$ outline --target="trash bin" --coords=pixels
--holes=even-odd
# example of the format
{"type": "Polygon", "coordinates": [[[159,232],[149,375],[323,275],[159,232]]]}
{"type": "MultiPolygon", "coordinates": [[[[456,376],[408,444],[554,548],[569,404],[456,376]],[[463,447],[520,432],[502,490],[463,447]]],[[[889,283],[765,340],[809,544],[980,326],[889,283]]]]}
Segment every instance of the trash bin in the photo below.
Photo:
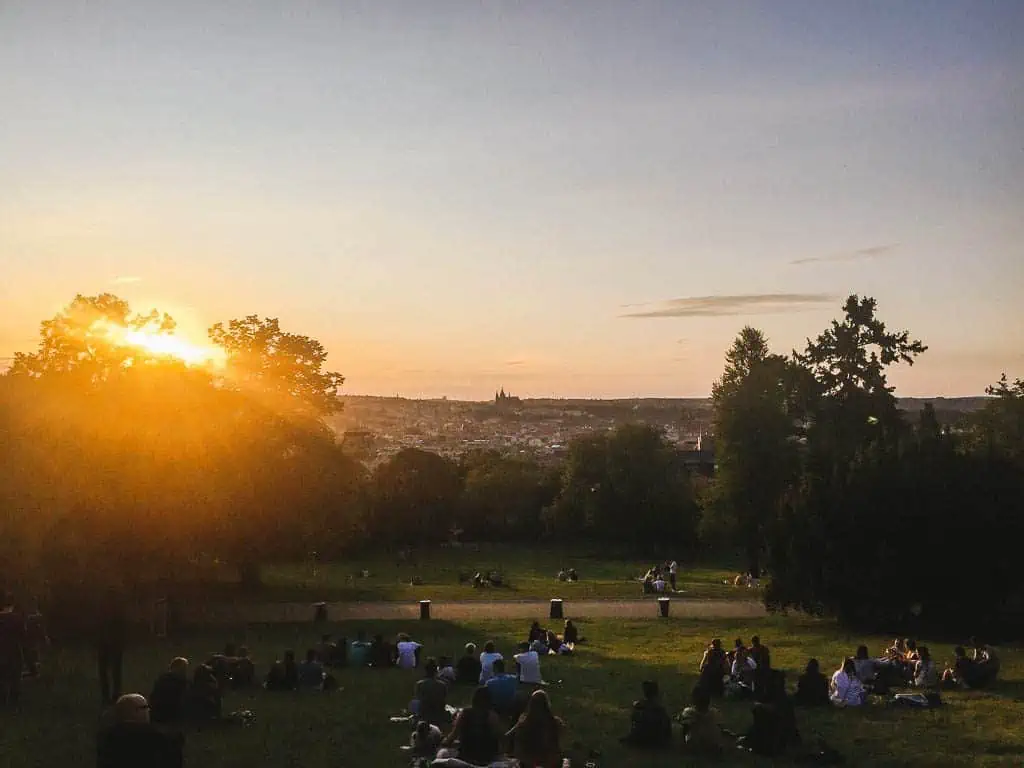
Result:
{"type": "Polygon", "coordinates": [[[669,617],[669,612],[670,598],[666,597],[658,597],[658,605],[661,618],[662,617],[669,617]]]}
{"type": "Polygon", "coordinates": [[[550,619],[563,619],[563,599],[555,598],[550,600],[550,619]]]}
{"type": "Polygon", "coordinates": [[[431,601],[429,600],[419,600],[420,614],[420,619],[425,621],[430,619],[430,615],[431,601]]]}
{"type": "Polygon", "coordinates": [[[327,606],[326,602],[318,602],[313,604],[314,610],[314,622],[319,623],[325,623],[328,618],[327,606]]]}

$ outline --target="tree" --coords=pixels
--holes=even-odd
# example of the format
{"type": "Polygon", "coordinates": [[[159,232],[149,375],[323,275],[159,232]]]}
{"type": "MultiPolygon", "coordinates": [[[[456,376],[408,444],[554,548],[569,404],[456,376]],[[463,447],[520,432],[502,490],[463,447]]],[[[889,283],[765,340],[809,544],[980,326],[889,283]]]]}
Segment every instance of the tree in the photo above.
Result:
{"type": "Polygon", "coordinates": [[[407,448],[397,453],[387,462],[378,467],[371,481],[371,533],[379,540],[394,544],[410,545],[436,543],[446,540],[455,521],[462,485],[457,465],[445,457],[415,448],[407,448]]]}
{"type": "Polygon", "coordinates": [[[716,474],[710,495],[709,513],[725,525],[743,547],[749,572],[760,573],[766,528],[774,518],[785,491],[796,470],[796,457],[792,417],[787,406],[787,362],[783,357],[770,354],[767,342],[762,332],[749,326],[742,330],[726,354],[726,366],[721,379],[714,384],[712,391],[715,425],[716,474]]]}
{"type": "Polygon", "coordinates": [[[461,464],[464,477],[464,485],[458,522],[468,536],[477,540],[505,540],[513,538],[529,541],[537,541],[544,532],[541,517],[542,510],[553,502],[559,488],[558,475],[540,466],[533,458],[504,456],[494,451],[467,454],[461,464]]]}
{"type": "Polygon", "coordinates": [[[793,352],[794,360],[812,376],[804,380],[814,384],[814,393],[806,399],[816,406],[809,416],[818,428],[818,440],[827,441],[840,463],[849,459],[856,450],[876,440],[897,437],[904,426],[892,388],[887,382],[886,368],[898,363],[913,365],[915,357],[928,349],[921,341],[911,339],[908,331],[888,332],[884,323],[875,316],[877,305],[874,298],[850,295],[844,303],[844,321],[837,320],[813,342],[808,339],[804,353],[793,352]]]}
{"type": "MultiPolygon", "coordinates": [[[[899,563],[914,539],[901,537],[907,530],[892,523],[892,516],[901,514],[893,505],[893,498],[906,499],[906,476],[901,473],[901,438],[908,433],[885,373],[888,367],[901,361],[909,364],[927,348],[904,331],[891,333],[875,315],[875,299],[850,296],[844,306],[845,319],[833,322],[802,354],[794,353],[794,362],[804,370],[792,379],[797,383],[792,400],[800,404],[807,427],[799,479],[787,493],[781,516],[771,530],[769,552],[772,579],[767,598],[770,603],[833,612],[848,618],[866,618],[865,606],[871,604],[877,616],[892,615],[894,606],[882,607],[876,591],[884,586],[873,579],[893,576],[893,563],[899,563]]],[[[910,605],[899,586],[906,581],[898,578],[888,586],[892,598],[902,605],[910,605]]]]}
{"type": "Polygon", "coordinates": [[[992,454],[1004,455],[1020,463],[1024,463],[1024,380],[1019,378],[1010,383],[1004,373],[997,384],[987,387],[985,392],[992,398],[983,408],[977,419],[980,444],[992,454]]]}
{"type": "Polygon", "coordinates": [[[628,547],[637,552],[663,548],[667,545],[691,549],[695,546],[697,509],[692,486],[680,452],[666,441],[661,430],[645,425],[623,425],[610,434],[577,439],[571,444],[563,471],[561,491],[552,511],[555,530],[563,535],[586,535],[606,543],[628,547]]]}
{"type": "Polygon", "coordinates": [[[321,343],[309,337],[283,331],[276,318],[259,319],[255,314],[231,321],[226,325],[217,322],[209,331],[210,339],[226,351],[228,357],[229,383],[245,392],[251,393],[279,413],[319,419],[342,409],[337,394],[345,379],[341,374],[324,370],[327,352],[321,343]]]}
{"type": "Polygon", "coordinates": [[[144,347],[129,342],[129,334],[147,329],[163,334],[172,334],[177,324],[169,315],[152,310],[144,315],[133,313],[127,302],[109,293],[96,296],[76,295],[72,302],[52,318],[41,323],[39,344],[35,353],[16,353],[8,375],[38,377],[62,374],[77,375],[81,383],[99,383],[134,366],[167,362],[167,358],[157,358],[144,347]]]}

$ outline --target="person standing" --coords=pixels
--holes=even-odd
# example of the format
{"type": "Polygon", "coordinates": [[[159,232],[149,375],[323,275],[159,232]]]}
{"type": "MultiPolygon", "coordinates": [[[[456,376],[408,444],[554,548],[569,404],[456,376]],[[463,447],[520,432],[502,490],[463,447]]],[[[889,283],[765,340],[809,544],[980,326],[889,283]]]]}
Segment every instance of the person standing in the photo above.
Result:
{"type": "Polygon", "coordinates": [[[94,634],[102,704],[106,706],[114,703],[120,697],[122,690],[123,655],[127,631],[127,619],[123,596],[117,589],[108,589],[102,594],[98,608],[93,617],[95,623],[94,634]]]}
{"type": "Polygon", "coordinates": [[[677,561],[674,560],[670,562],[668,570],[669,572],[669,577],[671,588],[673,592],[677,591],[678,565],[677,561]]]}

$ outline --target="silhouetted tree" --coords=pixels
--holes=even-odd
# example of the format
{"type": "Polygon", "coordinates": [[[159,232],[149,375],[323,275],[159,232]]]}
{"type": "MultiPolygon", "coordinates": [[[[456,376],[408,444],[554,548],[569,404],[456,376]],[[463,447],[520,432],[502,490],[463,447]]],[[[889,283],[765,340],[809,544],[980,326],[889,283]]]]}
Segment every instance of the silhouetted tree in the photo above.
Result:
{"type": "Polygon", "coordinates": [[[721,379],[714,384],[712,394],[714,409],[716,474],[705,513],[715,518],[743,547],[750,572],[760,573],[766,526],[770,524],[797,469],[793,418],[788,407],[788,364],[784,357],[770,354],[765,337],[760,331],[748,326],[743,329],[726,354],[726,366],[721,379]]]}

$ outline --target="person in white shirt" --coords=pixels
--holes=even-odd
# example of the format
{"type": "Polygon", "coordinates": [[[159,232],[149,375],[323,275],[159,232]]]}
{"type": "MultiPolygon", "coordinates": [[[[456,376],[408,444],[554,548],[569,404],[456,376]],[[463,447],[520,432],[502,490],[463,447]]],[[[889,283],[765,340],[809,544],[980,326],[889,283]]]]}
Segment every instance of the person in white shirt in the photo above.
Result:
{"type": "Polygon", "coordinates": [[[678,564],[674,559],[669,565],[669,577],[671,588],[673,592],[677,591],[678,564]]]}
{"type": "Polygon", "coordinates": [[[745,647],[739,646],[734,653],[734,659],[730,670],[733,680],[752,687],[754,679],[754,673],[757,669],[757,665],[755,661],[749,654],[745,647]]]}
{"type": "Polygon", "coordinates": [[[837,707],[851,707],[863,705],[866,696],[863,686],[856,674],[856,667],[853,659],[847,658],[841,667],[833,675],[830,687],[830,700],[837,707]]]}
{"type": "Polygon", "coordinates": [[[659,593],[664,592],[666,584],[663,578],[659,575],[657,579],[653,583],[654,590],[659,593]]]}
{"type": "Polygon", "coordinates": [[[484,650],[480,655],[481,672],[478,684],[483,685],[494,676],[493,666],[495,661],[499,660],[503,660],[503,656],[495,650],[495,645],[493,641],[489,641],[484,645],[484,650]]]}
{"type": "Polygon", "coordinates": [[[413,669],[418,665],[417,653],[423,646],[419,643],[411,640],[408,634],[402,633],[398,635],[396,648],[398,656],[398,666],[403,669],[413,669]]]}
{"type": "Polygon", "coordinates": [[[530,649],[529,643],[524,642],[519,645],[520,652],[513,657],[518,666],[518,673],[519,681],[523,683],[534,684],[543,684],[540,668],[540,661],[538,653],[530,649]]]}

